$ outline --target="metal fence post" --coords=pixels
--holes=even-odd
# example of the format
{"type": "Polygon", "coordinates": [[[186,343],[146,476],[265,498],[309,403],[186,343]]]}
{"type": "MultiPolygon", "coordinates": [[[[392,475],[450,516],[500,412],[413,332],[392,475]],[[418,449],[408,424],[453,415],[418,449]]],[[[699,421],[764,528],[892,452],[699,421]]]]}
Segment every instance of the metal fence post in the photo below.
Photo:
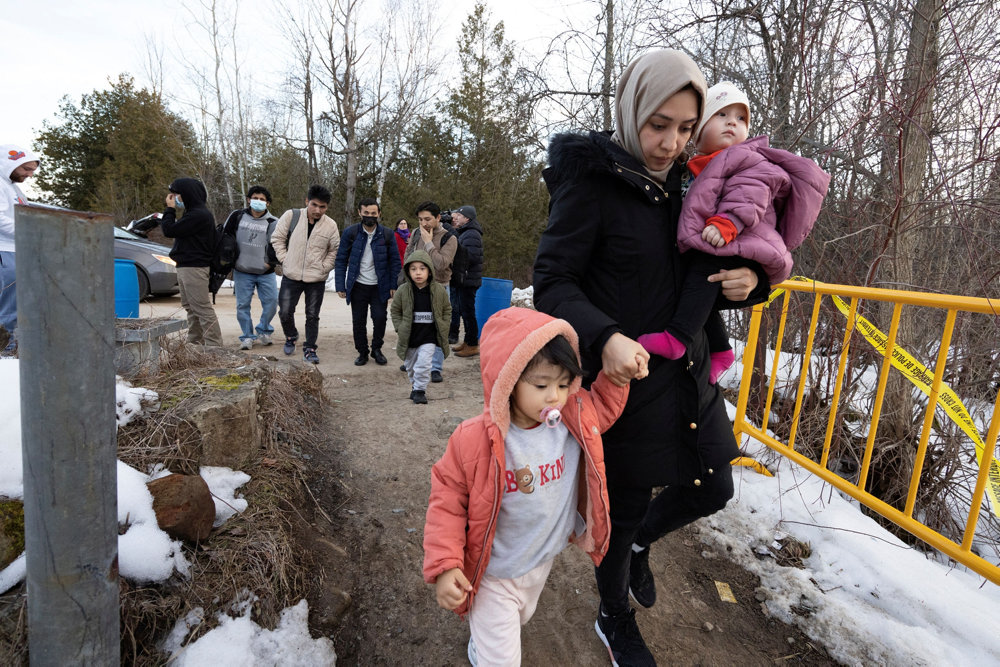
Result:
{"type": "Polygon", "coordinates": [[[17,206],[16,211],[17,289],[27,576],[29,653],[31,665],[118,664],[120,649],[117,514],[114,340],[114,260],[112,224],[108,216],[31,206],[17,206]]]}

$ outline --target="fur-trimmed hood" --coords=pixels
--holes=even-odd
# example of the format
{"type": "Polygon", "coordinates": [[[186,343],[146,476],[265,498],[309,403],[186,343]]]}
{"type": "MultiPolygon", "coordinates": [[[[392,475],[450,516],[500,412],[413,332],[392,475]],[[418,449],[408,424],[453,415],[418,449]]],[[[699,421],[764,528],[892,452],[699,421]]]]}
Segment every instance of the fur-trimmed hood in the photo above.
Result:
{"type": "Polygon", "coordinates": [[[620,163],[632,169],[645,173],[644,167],[623,148],[611,141],[611,133],[592,131],[586,134],[570,132],[554,135],[550,140],[548,151],[548,166],[543,174],[550,189],[560,182],[579,180],[585,173],[604,173],[613,174],[615,163],[620,163]]]}
{"type": "Polygon", "coordinates": [[[679,186],[680,176],[686,168],[686,156],[677,157],[664,182],[652,177],[641,162],[612,140],[609,132],[592,131],[586,134],[576,133],[564,133],[555,135],[551,138],[548,151],[549,166],[542,173],[551,195],[562,185],[578,183],[590,176],[611,177],[628,182],[651,200],[657,201],[662,192],[679,186]],[[653,182],[659,187],[655,189],[648,187],[653,182]]]}
{"type": "MultiPolygon", "coordinates": [[[[579,360],[578,336],[569,323],[534,310],[516,307],[510,307],[491,316],[483,329],[480,341],[480,357],[486,413],[488,419],[496,424],[505,437],[510,421],[510,397],[515,385],[529,362],[547,343],[558,335],[564,336],[570,343],[579,360]]],[[[581,387],[581,378],[575,378],[571,384],[569,393],[572,397],[581,387]]]]}

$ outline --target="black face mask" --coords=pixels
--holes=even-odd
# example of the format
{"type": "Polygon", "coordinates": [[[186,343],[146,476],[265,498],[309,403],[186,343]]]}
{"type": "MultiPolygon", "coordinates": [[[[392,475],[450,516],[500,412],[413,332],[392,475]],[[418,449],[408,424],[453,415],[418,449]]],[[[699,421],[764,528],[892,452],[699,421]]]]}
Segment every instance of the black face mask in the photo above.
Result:
{"type": "Polygon", "coordinates": [[[376,225],[378,221],[378,217],[372,216],[361,216],[361,221],[363,225],[367,227],[371,227],[376,225]]]}

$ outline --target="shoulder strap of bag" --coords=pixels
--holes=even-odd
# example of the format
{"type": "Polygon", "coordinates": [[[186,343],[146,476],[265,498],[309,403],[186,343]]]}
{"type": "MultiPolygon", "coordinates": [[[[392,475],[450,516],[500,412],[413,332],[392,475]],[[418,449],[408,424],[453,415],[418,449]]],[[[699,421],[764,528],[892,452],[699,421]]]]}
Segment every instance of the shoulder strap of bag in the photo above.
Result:
{"type": "Polygon", "coordinates": [[[301,215],[301,209],[293,209],[293,214],[289,229],[288,235],[288,239],[290,239],[292,234],[295,229],[301,215]]]}

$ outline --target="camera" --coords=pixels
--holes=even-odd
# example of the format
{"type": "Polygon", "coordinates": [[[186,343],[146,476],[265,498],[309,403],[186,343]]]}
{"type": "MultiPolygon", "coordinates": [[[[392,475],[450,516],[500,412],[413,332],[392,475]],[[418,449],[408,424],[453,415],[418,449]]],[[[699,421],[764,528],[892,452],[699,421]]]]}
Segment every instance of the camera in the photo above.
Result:
{"type": "Polygon", "coordinates": [[[449,210],[443,210],[440,215],[440,220],[442,224],[452,224],[452,212],[449,210]]]}

